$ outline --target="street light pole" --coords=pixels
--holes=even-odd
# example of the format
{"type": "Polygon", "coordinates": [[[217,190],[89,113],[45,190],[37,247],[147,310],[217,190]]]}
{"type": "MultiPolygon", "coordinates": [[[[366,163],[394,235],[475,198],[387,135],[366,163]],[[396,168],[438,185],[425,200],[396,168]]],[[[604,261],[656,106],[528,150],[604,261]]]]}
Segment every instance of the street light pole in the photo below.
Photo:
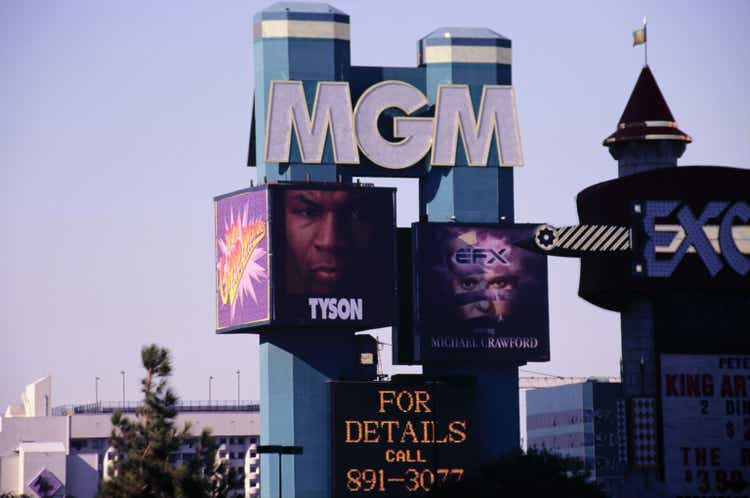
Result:
{"type": "Polygon", "coordinates": [[[259,454],[265,454],[263,453],[274,454],[272,453],[278,454],[279,488],[279,498],[283,498],[282,489],[282,454],[297,455],[303,454],[303,447],[301,446],[266,445],[259,445],[257,448],[259,454]]]}
{"type": "Polygon", "coordinates": [[[239,368],[236,372],[237,376],[237,404],[239,407],[241,398],[240,395],[240,372],[239,368]]]}
{"type": "Polygon", "coordinates": [[[121,371],[122,379],[122,398],[123,410],[125,407],[125,371],[121,371]]]}
{"type": "Polygon", "coordinates": [[[215,377],[211,376],[209,378],[209,398],[208,400],[210,406],[212,399],[212,381],[214,378],[215,377]]]}
{"type": "Polygon", "coordinates": [[[95,403],[98,408],[99,403],[98,390],[98,384],[100,380],[100,377],[96,376],[95,379],[95,403]]]}

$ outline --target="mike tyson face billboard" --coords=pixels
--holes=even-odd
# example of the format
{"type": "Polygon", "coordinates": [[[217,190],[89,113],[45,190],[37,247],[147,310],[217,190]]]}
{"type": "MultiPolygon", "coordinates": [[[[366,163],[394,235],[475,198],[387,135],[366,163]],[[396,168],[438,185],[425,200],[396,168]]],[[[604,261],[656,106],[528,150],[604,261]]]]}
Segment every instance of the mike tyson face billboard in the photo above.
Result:
{"type": "Polygon", "coordinates": [[[290,184],[276,183],[216,197],[217,333],[255,332],[293,326],[329,326],[360,330],[393,324],[395,304],[395,189],[341,184],[290,184]]]}
{"type": "Polygon", "coordinates": [[[338,324],[352,327],[389,325],[392,321],[394,305],[395,219],[393,190],[362,187],[348,188],[306,188],[296,185],[282,187],[274,196],[274,224],[272,236],[276,242],[276,268],[280,275],[275,287],[275,296],[279,319],[300,324],[338,324]]]}
{"type": "Polygon", "coordinates": [[[549,360],[549,338],[546,257],[523,249],[513,244],[531,236],[533,225],[474,225],[419,223],[414,225],[415,297],[416,306],[415,343],[416,359],[424,361],[432,361],[461,359],[487,361],[499,360],[544,361],[549,360]]]}

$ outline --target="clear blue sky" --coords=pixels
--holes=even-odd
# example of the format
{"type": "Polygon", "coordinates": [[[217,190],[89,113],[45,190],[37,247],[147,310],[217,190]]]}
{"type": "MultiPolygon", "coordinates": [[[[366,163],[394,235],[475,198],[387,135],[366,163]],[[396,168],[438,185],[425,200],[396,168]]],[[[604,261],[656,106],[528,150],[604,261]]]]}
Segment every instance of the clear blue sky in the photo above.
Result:
{"type": "MultiPolygon", "coordinates": [[[[127,371],[127,398],[136,399],[140,346],[154,341],[171,349],[176,360],[175,385],[183,399],[207,399],[208,376],[214,376],[214,399],[236,397],[235,370],[242,370],[242,398],[259,399],[257,336],[214,336],[212,196],[248,185],[255,172],[245,166],[253,86],[252,15],[270,3],[253,1],[199,2],[129,2],[8,0],[0,4],[0,204],[0,313],[3,333],[0,354],[0,410],[17,399],[24,385],[50,372],[53,376],[53,404],[94,401],[94,377],[101,377],[100,398],[108,400],[121,398],[120,370],[127,371]]],[[[487,27],[513,39],[513,72],[526,165],[516,173],[516,221],[573,224],[577,221],[574,197],[584,187],[616,176],[616,165],[600,142],[613,131],[643,63],[643,47],[631,48],[631,31],[649,16],[649,63],[681,128],[694,137],[680,164],[717,164],[750,167],[750,1],[581,2],[347,1],[333,3],[351,15],[352,61],[355,65],[414,66],[417,40],[439,26],[487,27]]],[[[577,298],[577,260],[550,260],[551,362],[526,367],[566,375],[619,375],[619,315],[598,309],[577,298]]],[[[417,216],[413,186],[401,194],[399,220],[404,225],[417,216]]]]}

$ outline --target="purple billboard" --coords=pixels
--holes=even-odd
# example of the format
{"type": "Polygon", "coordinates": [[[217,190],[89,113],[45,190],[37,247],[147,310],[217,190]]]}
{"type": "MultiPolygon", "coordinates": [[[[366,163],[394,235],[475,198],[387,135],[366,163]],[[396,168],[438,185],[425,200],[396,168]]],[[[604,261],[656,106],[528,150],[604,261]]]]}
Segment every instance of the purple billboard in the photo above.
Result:
{"type": "Polygon", "coordinates": [[[413,224],[414,241],[416,322],[414,346],[417,360],[437,361],[462,359],[475,361],[545,361],[549,359],[549,331],[546,257],[518,247],[513,243],[532,237],[533,225],[471,225],[428,223],[413,224]]]}
{"type": "Polygon", "coordinates": [[[217,332],[230,332],[244,327],[269,321],[270,315],[268,201],[266,189],[240,191],[215,198],[216,290],[216,300],[217,332]]]}

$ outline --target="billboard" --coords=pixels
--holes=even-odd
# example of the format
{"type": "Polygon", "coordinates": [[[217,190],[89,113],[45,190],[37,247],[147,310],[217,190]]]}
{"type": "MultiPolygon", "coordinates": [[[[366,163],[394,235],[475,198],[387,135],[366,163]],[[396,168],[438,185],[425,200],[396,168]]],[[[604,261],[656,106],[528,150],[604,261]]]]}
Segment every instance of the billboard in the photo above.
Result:
{"type": "Polygon", "coordinates": [[[478,471],[478,453],[477,436],[474,426],[475,398],[474,387],[472,383],[426,382],[420,377],[420,381],[364,382],[331,382],[333,450],[332,454],[333,496],[337,498],[372,494],[380,496],[397,497],[429,496],[432,489],[441,483],[450,484],[461,481],[478,471]]]}
{"type": "Polygon", "coordinates": [[[695,496],[740,495],[746,481],[750,480],[750,395],[749,391],[750,355],[735,354],[717,355],[685,355],[663,354],[661,358],[661,401],[663,428],[665,481],[672,496],[695,496]]]}
{"type": "Polygon", "coordinates": [[[274,243],[274,301],[275,319],[280,323],[300,325],[337,325],[355,328],[367,328],[389,325],[393,322],[395,302],[395,189],[366,187],[278,185],[273,190],[273,209],[272,232],[274,243]]]}
{"type": "Polygon", "coordinates": [[[416,311],[415,323],[415,356],[417,360],[534,361],[549,360],[549,331],[546,257],[518,247],[513,243],[531,238],[534,225],[477,225],[418,223],[413,225],[416,311]]]}
{"type": "Polygon", "coordinates": [[[215,198],[216,317],[217,321],[216,326],[217,332],[226,332],[251,325],[267,322],[270,318],[268,203],[266,190],[243,190],[215,198]]]}
{"type": "Polygon", "coordinates": [[[216,233],[217,332],[254,332],[289,327],[322,325],[359,330],[390,325],[394,322],[396,293],[395,270],[395,189],[353,185],[308,183],[304,184],[270,184],[229,194],[215,198],[216,233]]]}

